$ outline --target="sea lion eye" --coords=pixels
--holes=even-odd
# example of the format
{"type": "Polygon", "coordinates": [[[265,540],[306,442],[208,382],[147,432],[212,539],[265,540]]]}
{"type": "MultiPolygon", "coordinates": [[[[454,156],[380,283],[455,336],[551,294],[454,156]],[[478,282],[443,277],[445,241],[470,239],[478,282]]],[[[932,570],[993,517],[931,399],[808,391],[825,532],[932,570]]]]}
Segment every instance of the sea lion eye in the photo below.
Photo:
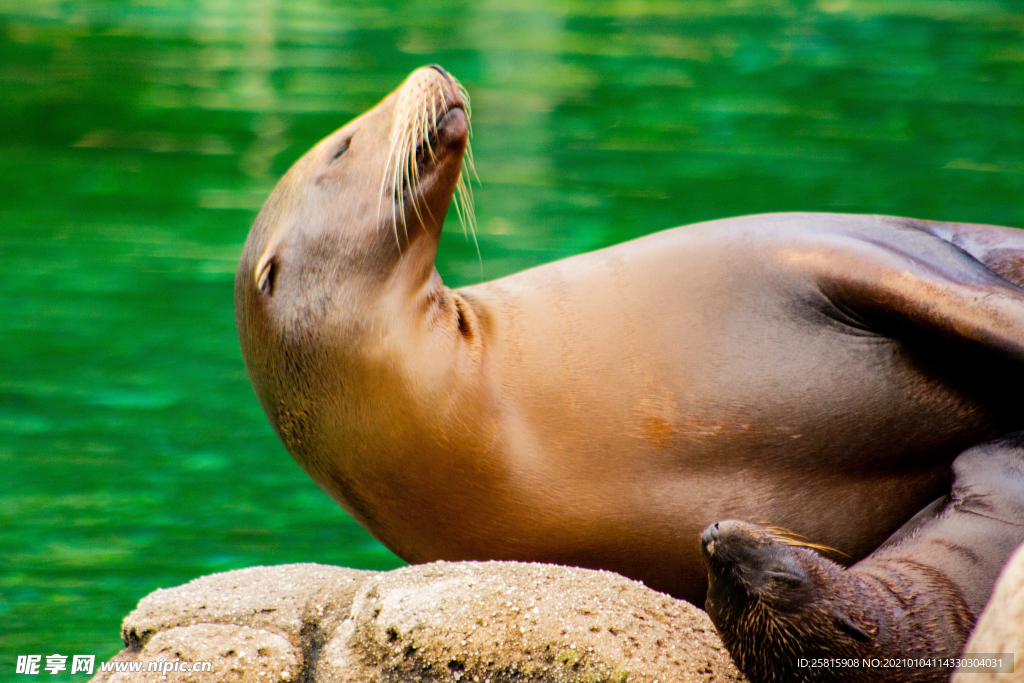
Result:
{"type": "Polygon", "coordinates": [[[348,137],[350,138],[346,139],[332,157],[330,163],[332,163],[345,153],[349,149],[352,137],[348,137]]]}
{"type": "Polygon", "coordinates": [[[806,578],[798,573],[784,569],[771,570],[766,572],[766,577],[776,585],[789,589],[797,589],[804,585],[806,578]]]}

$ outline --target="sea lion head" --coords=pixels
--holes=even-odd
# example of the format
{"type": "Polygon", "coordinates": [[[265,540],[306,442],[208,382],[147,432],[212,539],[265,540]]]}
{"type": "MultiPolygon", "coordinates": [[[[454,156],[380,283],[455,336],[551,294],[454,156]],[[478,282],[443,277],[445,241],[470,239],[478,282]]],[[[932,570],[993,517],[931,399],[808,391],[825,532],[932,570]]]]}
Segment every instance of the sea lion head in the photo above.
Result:
{"type": "Polygon", "coordinates": [[[410,382],[407,367],[445,369],[441,345],[451,347],[469,329],[437,275],[434,258],[441,228],[455,192],[461,197],[460,218],[472,218],[463,158],[468,157],[469,105],[464,88],[440,66],[419,68],[379,104],[320,141],[286,172],[258,214],[243,250],[235,282],[236,323],[245,362],[257,396],[282,442],[312,477],[350,512],[358,512],[361,492],[344,487],[366,476],[349,476],[344,468],[355,460],[359,445],[376,441],[366,430],[390,430],[398,435],[411,420],[402,401],[402,387],[410,382]],[[334,456],[324,450],[340,442],[342,468],[327,464],[334,456]]]}
{"type": "Polygon", "coordinates": [[[797,666],[797,658],[814,656],[850,656],[872,637],[854,621],[856,606],[850,604],[850,586],[842,567],[815,552],[816,546],[774,529],[738,521],[722,521],[709,526],[701,536],[701,552],[708,574],[709,585],[705,608],[739,668],[754,682],[768,680],[797,666]]]}

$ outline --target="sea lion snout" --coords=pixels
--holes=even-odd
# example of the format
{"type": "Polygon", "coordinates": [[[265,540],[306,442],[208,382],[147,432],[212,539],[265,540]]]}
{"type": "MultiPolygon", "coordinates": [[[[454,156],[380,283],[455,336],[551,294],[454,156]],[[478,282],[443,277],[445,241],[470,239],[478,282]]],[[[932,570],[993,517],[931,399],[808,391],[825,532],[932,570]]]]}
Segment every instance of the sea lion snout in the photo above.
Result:
{"type": "Polygon", "coordinates": [[[448,112],[437,122],[437,133],[439,140],[442,144],[463,143],[468,133],[468,121],[461,105],[452,105],[448,112]]]}
{"type": "Polygon", "coordinates": [[[468,151],[470,132],[470,107],[468,94],[454,78],[437,64],[415,70],[385,102],[391,101],[391,129],[385,143],[388,153],[380,188],[380,197],[389,197],[384,215],[390,216],[395,239],[399,242],[411,234],[410,223],[421,224],[430,233],[439,232],[454,192],[456,211],[462,224],[472,227],[472,203],[468,182],[473,158],[468,151]],[[461,163],[465,153],[466,164],[461,163]]]}
{"type": "Polygon", "coordinates": [[[748,597],[755,597],[769,594],[778,599],[786,596],[787,592],[799,592],[810,580],[807,569],[799,554],[812,551],[792,547],[769,530],[759,526],[735,520],[715,522],[704,530],[701,541],[701,550],[709,576],[709,581],[719,590],[741,593],[748,597]]]}
{"type": "Polygon", "coordinates": [[[701,539],[701,551],[709,572],[726,573],[735,571],[737,566],[749,563],[764,543],[758,528],[735,520],[714,522],[703,531],[701,539]]]}
{"type": "Polygon", "coordinates": [[[702,534],[701,543],[701,550],[703,555],[707,558],[714,554],[715,549],[715,545],[720,535],[720,522],[715,522],[707,527],[702,534]]]}

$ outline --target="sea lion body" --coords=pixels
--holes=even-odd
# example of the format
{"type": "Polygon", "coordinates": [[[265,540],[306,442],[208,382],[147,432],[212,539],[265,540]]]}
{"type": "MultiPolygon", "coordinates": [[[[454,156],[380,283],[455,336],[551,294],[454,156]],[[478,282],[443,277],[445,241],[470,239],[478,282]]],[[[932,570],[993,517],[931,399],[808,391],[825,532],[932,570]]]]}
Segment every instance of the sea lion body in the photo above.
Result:
{"type": "Polygon", "coordinates": [[[931,500],[948,490],[950,461],[967,447],[1024,427],[1020,381],[1024,376],[1024,233],[1008,228],[831,214],[775,214],[722,220],[674,229],[460,290],[446,289],[433,266],[440,228],[458,177],[466,130],[456,90],[442,70],[422,69],[374,109],[322,141],[286,174],[258,216],[243,253],[236,282],[236,315],[245,364],[269,420],[293,456],[325,491],[399,556],[413,563],[437,559],[519,559],[610,569],[700,604],[706,584],[695,537],[712,520],[728,518],[772,522],[862,558],[931,500]],[[452,108],[431,138],[438,159],[417,151],[415,174],[427,179],[417,192],[393,190],[392,138],[416,92],[452,108]]]}
{"type": "Polygon", "coordinates": [[[918,514],[875,552],[847,569],[765,528],[740,522],[721,522],[711,525],[702,535],[702,550],[710,578],[706,609],[733,658],[752,683],[819,681],[879,682],[946,681],[953,667],[934,661],[958,657],[975,622],[987,602],[1003,565],[1024,539],[1024,438],[1017,436],[969,449],[955,460],[953,490],[918,514]],[[923,659],[927,666],[914,666],[923,659]]]}

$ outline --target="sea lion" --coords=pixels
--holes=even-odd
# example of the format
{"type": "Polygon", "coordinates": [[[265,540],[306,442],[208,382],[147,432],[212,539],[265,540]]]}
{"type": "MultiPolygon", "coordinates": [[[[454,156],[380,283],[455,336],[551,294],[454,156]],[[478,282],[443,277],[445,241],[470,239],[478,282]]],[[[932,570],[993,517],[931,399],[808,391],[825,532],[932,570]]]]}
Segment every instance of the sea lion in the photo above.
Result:
{"type": "Polygon", "coordinates": [[[960,655],[976,619],[985,606],[1002,567],[1024,539],[1024,437],[1020,435],[969,449],[953,462],[953,490],[920,512],[871,555],[846,570],[798,541],[767,528],[738,521],[716,522],[704,531],[700,545],[710,579],[706,609],[736,664],[753,683],[817,681],[881,682],[946,681],[955,665],[948,661],[960,655]]]}
{"type": "Polygon", "coordinates": [[[868,554],[925,505],[949,490],[949,464],[962,450],[1024,427],[1024,233],[1015,229],[859,215],[773,214],[720,220],[677,228],[456,291],[445,287],[433,265],[441,227],[461,175],[468,142],[467,99],[452,77],[434,67],[419,69],[381,103],[318,143],[284,175],[256,219],[241,256],[235,287],[236,319],[244,361],[263,409],[286,448],[319,486],[396,554],[407,561],[498,559],[543,561],[615,571],[701,605],[707,584],[695,538],[712,521],[729,518],[771,522],[838,548],[855,560],[868,554]]]}

